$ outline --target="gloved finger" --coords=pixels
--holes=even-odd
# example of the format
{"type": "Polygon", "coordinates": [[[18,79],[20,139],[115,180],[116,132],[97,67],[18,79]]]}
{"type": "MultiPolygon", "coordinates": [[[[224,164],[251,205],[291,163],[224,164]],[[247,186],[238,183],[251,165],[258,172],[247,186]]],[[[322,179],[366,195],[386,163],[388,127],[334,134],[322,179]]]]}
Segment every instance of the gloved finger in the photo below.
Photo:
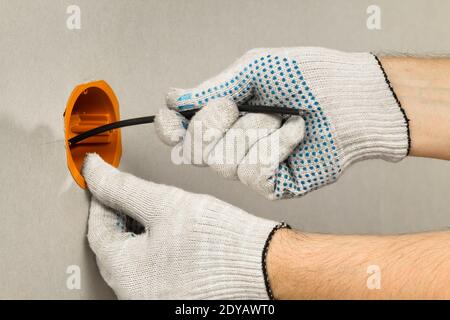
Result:
{"type": "Polygon", "coordinates": [[[206,105],[211,101],[218,98],[225,97],[231,99],[237,103],[247,100],[252,95],[253,83],[256,79],[256,74],[260,68],[260,66],[266,63],[259,58],[262,49],[257,49],[249,51],[216,76],[209,79],[194,88],[188,89],[184,89],[172,88],[168,93],[166,97],[166,102],[168,107],[175,110],[180,111],[191,109],[200,108],[206,105]]]}
{"type": "Polygon", "coordinates": [[[237,169],[239,164],[244,158],[252,146],[260,139],[272,133],[281,126],[281,116],[278,115],[250,113],[239,118],[225,134],[223,138],[219,140],[208,156],[207,163],[210,167],[222,176],[231,179],[237,179],[237,169]]]}
{"type": "Polygon", "coordinates": [[[180,193],[179,189],[165,185],[157,184],[138,178],[130,174],[122,172],[108,164],[97,154],[88,154],[84,163],[82,173],[85,179],[88,188],[95,198],[105,205],[129,216],[145,226],[149,226],[151,221],[161,216],[164,210],[171,207],[173,202],[180,193]]]}
{"type": "Polygon", "coordinates": [[[231,100],[225,98],[221,98],[210,103],[204,108],[197,112],[195,116],[192,118],[187,130],[183,143],[183,157],[190,163],[198,165],[204,165],[211,150],[223,136],[228,129],[230,129],[233,124],[239,117],[239,111],[236,104],[231,100]]]}
{"type": "Polygon", "coordinates": [[[120,253],[122,247],[125,241],[131,237],[131,233],[125,231],[125,229],[118,215],[112,209],[108,208],[98,201],[95,197],[91,197],[91,201],[89,213],[88,230],[88,239],[90,246],[96,255],[103,263],[110,264],[114,256],[120,253]]]}
{"type": "Polygon", "coordinates": [[[238,167],[238,176],[241,181],[269,199],[275,199],[277,195],[274,182],[271,178],[274,174],[279,166],[292,152],[299,143],[303,140],[305,132],[305,123],[302,117],[298,116],[293,116],[286,121],[280,128],[271,134],[259,140],[251,147],[248,153],[238,167]]]}
{"type": "Polygon", "coordinates": [[[180,114],[180,113],[170,109],[164,108],[165,109],[160,109],[155,117],[154,123],[155,131],[158,136],[166,145],[173,146],[177,144],[182,140],[185,135],[186,131],[189,121],[180,114]]]}
{"type": "MultiPolygon", "coordinates": [[[[134,279],[138,273],[142,272],[140,261],[135,261],[145,256],[145,250],[138,251],[138,248],[124,248],[123,255],[118,256],[112,264],[109,262],[105,264],[102,260],[96,257],[97,266],[103,279],[114,292],[119,300],[130,299],[129,290],[131,285],[132,286],[137,284],[130,282],[130,279],[134,279]],[[142,252],[142,255],[137,255],[136,252],[142,252]]],[[[138,241],[143,244],[142,238],[133,242],[133,247],[138,241]]],[[[147,285],[142,289],[152,290],[147,285]]],[[[129,242],[125,243],[129,245],[129,242]]]]}
{"type": "Polygon", "coordinates": [[[130,265],[139,266],[134,260],[136,256],[135,252],[143,252],[142,247],[146,242],[146,238],[143,234],[139,235],[124,231],[125,227],[120,220],[118,214],[111,209],[106,207],[92,196],[88,226],[88,238],[89,244],[96,256],[97,265],[103,278],[120,298],[124,288],[129,284],[130,274],[139,267],[130,267],[130,265]]]}

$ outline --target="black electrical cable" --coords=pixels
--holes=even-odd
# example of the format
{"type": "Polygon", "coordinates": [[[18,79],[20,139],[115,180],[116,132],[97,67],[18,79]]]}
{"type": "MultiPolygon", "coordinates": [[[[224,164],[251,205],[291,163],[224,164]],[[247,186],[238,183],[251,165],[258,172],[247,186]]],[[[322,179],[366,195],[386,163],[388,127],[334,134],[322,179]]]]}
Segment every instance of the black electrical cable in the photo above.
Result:
{"type": "MultiPolygon", "coordinates": [[[[111,123],[89,130],[74,137],[68,140],[69,146],[72,146],[81,141],[104,132],[123,127],[149,123],[153,123],[155,116],[145,116],[147,117],[142,117],[123,120],[111,123]]],[[[259,106],[253,105],[239,105],[238,108],[240,112],[263,113],[279,114],[294,115],[300,115],[300,110],[288,108],[280,107],[259,106]]],[[[188,119],[192,118],[199,109],[192,109],[190,110],[182,111],[180,112],[184,117],[188,119]]]]}

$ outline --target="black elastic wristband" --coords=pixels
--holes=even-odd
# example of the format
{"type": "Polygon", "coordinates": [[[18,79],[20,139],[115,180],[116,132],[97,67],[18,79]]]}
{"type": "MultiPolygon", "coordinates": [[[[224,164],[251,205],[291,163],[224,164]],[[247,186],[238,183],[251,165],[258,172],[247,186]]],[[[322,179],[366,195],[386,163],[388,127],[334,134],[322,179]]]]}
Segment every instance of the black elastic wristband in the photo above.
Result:
{"type": "Polygon", "coordinates": [[[264,246],[262,254],[262,268],[265,285],[266,291],[268,296],[270,300],[274,300],[273,291],[272,291],[268,275],[267,268],[267,256],[270,243],[276,231],[284,228],[291,229],[291,227],[285,223],[281,222],[274,227],[269,234],[264,246]]]}
{"type": "Polygon", "coordinates": [[[406,113],[399,100],[397,96],[385,71],[379,59],[376,55],[372,53],[372,54],[377,62],[383,74],[385,80],[398,106],[402,113],[406,123],[407,132],[408,146],[406,155],[408,155],[410,151],[411,143],[410,131],[409,122],[410,121],[406,114],[406,113]]]}

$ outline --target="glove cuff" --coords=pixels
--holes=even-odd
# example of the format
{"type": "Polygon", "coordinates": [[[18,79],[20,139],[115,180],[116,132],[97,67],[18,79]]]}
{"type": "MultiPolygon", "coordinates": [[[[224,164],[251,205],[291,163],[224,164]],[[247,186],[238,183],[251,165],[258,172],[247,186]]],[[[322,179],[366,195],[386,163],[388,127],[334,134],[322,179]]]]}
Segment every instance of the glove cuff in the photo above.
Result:
{"type": "Polygon", "coordinates": [[[410,142],[408,120],[399,102],[377,57],[369,53],[347,53],[325,49],[317,49],[310,51],[303,63],[305,77],[310,81],[320,103],[325,109],[326,115],[331,119],[330,126],[336,141],[336,152],[344,168],[354,162],[365,159],[379,158],[395,162],[401,160],[408,154],[410,142]]]}
{"type": "Polygon", "coordinates": [[[372,55],[368,60],[372,60],[365,72],[370,82],[363,87],[365,98],[360,100],[360,111],[356,111],[350,107],[342,109],[335,114],[336,119],[338,146],[343,162],[343,168],[355,162],[366,159],[381,159],[392,162],[398,162],[408,155],[410,146],[409,120],[396,95],[392,88],[385,72],[380,62],[376,56],[372,55]]]}
{"type": "Polygon", "coordinates": [[[194,238],[189,241],[199,241],[203,244],[202,261],[195,261],[193,270],[197,270],[190,277],[195,284],[188,295],[194,299],[239,299],[264,300],[273,298],[271,291],[265,264],[270,241],[276,230],[288,226],[283,223],[279,223],[261,218],[239,214],[235,216],[232,212],[214,209],[204,216],[197,223],[198,228],[194,233],[194,238]],[[230,215],[232,216],[233,222],[229,224],[230,215]],[[208,270],[207,275],[203,270],[208,270]]]}

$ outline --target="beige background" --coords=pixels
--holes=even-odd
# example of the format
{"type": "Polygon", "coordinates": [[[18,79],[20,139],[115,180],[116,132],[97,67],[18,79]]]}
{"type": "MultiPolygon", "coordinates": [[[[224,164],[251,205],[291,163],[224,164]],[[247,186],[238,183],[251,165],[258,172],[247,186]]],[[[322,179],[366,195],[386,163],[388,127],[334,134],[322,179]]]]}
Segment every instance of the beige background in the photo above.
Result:
{"type": "MultiPolygon", "coordinates": [[[[0,298],[108,298],[115,297],[101,279],[85,238],[88,209],[87,195],[72,183],[66,168],[63,138],[63,113],[68,96],[75,85],[93,79],[106,79],[114,89],[119,99],[123,118],[153,114],[164,103],[164,94],[169,86],[189,87],[218,72],[247,50],[255,47],[294,46],[323,46],[350,51],[377,51],[419,53],[450,53],[449,1],[320,1],[316,0],[278,1],[81,1],[26,1],[0,0],[0,298]],[[382,11],[382,30],[372,32],[366,28],[366,9],[369,4],[378,4],[382,11]],[[70,31],[66,27],[66,7],[74,3],[81,7],[82,29],[70,31]],[[82,275],[82,290],[66,289],[66,267],[79,264],[82,275]]],[[[443,229],[450,226],[450,163],[436,160],[410,159],[394,164],[378,161],[367,161],[351,167],[337,183],[299,199],[270,202],[258,196],[237,182],[224,181],[207,169],[170,164],[170,149],[158,141],[150,125],[123,129],[124,150],[121,168],[144,178],[177,186],[191,191],[209,193],[258,215],[286,221],[301,230],[338,233],[399,233],[443,229]]]]}

